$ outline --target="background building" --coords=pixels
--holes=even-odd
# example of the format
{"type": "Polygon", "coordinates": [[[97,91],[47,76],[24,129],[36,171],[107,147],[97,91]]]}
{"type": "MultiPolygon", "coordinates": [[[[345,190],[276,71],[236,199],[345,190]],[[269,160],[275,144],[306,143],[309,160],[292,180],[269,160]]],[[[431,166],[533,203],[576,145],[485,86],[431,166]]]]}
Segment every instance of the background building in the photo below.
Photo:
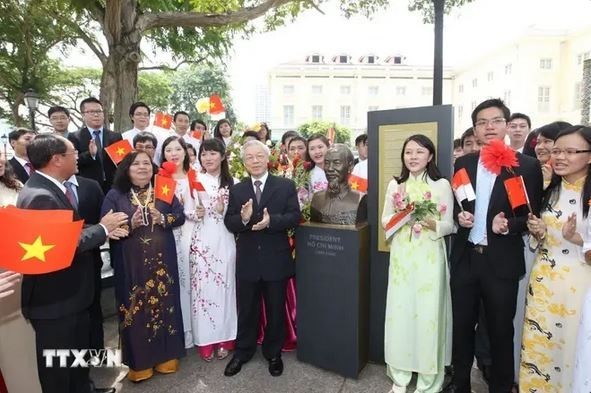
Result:
{"type": "MultiPolygon", "coordinates": [[[[484,55],[454,69],[444,67],[443,104],[454,104],[454,124],[456,137],[471,125],[470,113],[479,102],[492,97],[502,97],[512,111],[525,113],[531,117],[533,128],[559,119],[580,124],[583,87],[583,62],[591,57],[591,28],[575,32],[542,30],[537,28],[531,28],[514,42],[493,48],[484,55]]],[[[367,111],[432,105],[432,66],[411,65],[400,55],[384,56],[373,54],[354,56],[344,53],[329,56],[325,54],[314,53],[299,61],[282,64],[272,69],[268,77],[268,95],[265,102],[269,109],[267,120],[278,135],[303,123],[313,120],[333,121],[351,128],[353,138],[367,129],[367,111]]],[[[262,112],[257,105],[257,120],[262,112]]]]}

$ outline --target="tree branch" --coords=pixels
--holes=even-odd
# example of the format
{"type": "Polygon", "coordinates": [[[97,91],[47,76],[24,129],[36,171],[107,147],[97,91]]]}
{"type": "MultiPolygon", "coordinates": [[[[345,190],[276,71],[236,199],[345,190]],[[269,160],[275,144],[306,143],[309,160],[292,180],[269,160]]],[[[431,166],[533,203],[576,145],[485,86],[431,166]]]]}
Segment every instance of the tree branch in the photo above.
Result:
{"type": "Polygon", "coordinates": [[[78,34],[78,38],[80,38],[90,49],[94,53],[104,66],[107,61],[107,56],[102,49],[99,44],[95,42],[95,40],[88,35],[80,26],[74,25],[75,30],[78,34]]]}
{"type": "Polygon", "coordinates": [[[207,58],[204,56],[194,60],[184,60],[178,63],[175,67],[171,67],[167,65],[152,66],[146,67],[139,67],[137,71],[154,70],[177,71],[179,67],[183,64],[196,64],[201,62],[205,60],[207,58]]]}
{"type": "Polygon", "coordinates": [[[320,13],[323,15],[326,15],[324,11],[321,9],[319,7],[313,0],[308,1],[309,4],[320,13]]]}
{"type": "Polygon", "coordinates": [[[261,16],[271,9],[276,8],[295,0],[267,0],[256,6],[243,8],[239,10],[230,12],[223,14],[211,14],[192,12],[172,12],[150,13],[140,15],[138,19],[137,28],[141,31],[157,28],[168,27],[213,27],[246,22],[261,16]]]}

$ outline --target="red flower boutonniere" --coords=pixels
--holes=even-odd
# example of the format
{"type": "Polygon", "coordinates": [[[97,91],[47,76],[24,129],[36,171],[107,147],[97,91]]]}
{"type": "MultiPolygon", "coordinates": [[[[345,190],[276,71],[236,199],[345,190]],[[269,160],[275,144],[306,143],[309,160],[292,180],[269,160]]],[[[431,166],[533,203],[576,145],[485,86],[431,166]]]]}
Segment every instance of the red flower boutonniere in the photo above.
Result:
{"type": "Polygon", "coordinates": [[[516,152],[507,146],[500,140],[492,140],[487,145],[482,148],[480,155],[483,164],[485,168],[496,175],[499,175],[503,167],[507,168],[511,172],[513,172],[511,168],[519,166],[519,164],[516,156],[516,152]]]}

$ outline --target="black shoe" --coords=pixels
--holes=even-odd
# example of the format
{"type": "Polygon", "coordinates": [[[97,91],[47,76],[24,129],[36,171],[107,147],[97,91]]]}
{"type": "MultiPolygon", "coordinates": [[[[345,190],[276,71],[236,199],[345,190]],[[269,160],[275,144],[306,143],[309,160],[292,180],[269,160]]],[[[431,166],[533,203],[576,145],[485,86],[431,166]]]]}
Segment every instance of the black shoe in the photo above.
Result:
{"type": "Polygon", "coordinates": [[[268,368],[271,375],[272,376],[276,377],[282,375],[283,370],[284,368],[282,360],[280,357],[278,357],[269,360],[269,368],[268,368]]]}
{"type": "Polygon", "coordinates": [[[224,373],[224,375],[229,377],[235,375],[241,371],[241,368],[244,363],[244,362],[234,356],[230,361],[225,368],[224,373]]]}
{"type": "Polygon", "coordinates": [[[483,364],[481,369],[482,375],[487,384],[490,383],[492,369],[491,371],[491,365],[489,365],[483,364]]]}
{"type": "Polygon", "coordinates": [[[95,386],[93,381],[91,379],[90,384],[90,392],[93,393],[115,393],[116,391],[116,389],[111,387],[109,388],[98,388],[95,386]]]}

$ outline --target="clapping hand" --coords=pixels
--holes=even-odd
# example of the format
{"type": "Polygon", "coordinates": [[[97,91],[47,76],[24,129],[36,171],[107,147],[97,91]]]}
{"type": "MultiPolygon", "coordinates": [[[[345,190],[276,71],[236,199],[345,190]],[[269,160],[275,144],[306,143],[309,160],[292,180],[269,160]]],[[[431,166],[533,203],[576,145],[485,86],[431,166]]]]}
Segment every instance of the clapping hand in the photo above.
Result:
{"type": "Polygon", "coordinates": [[[153,224],[162,225],[164,225],[163,219],[163,215],[154,207],[150,207],[150,213],[152,220],[153,224]]]}
{"type": "Polygon", "coordinates": [[[472,228],[474,224],[474,216],[471,212],[463,211],[458,214],[458,222],[461,227],[468,228],[472,228]]]}
{"type": "Polygon", "coordinates": [[[205,208],[201,205],[200,204],[195,207],[195,213],[198,219],[202,219],[204,217],[205,213],[205,208]]]}
{"type": "Polygon", "coordinates": [[[253,210],[253,202],[251,197],[246,203],[242,205],[240,213],[242,221],[245,222],[249,222],[252,216],[253,210]]]}
{"type": "Polygon", "coordinates": [[[576,231],[576,213],[571,213],[568,217],[565,223],[562,228],[562,234],[564,239],[570,242],[577,244],[582,244],[582,239],[576,231]]]}
{"type": "Polygon", "coordinates": [[[131,227],[132,229],[136,229],[137,227],[145,225],[144,224],[142,207],[138,206],[131,219],[131,227]]]}
{"type": "Polygon", "coordinates": [[[92,138],[89,143],[88,150],[90,154],[93,158],[96,157],[98,150],[98,146],[97,148],[96,142],[94,138],[92,138]]]}
{"type": "Polygon", "coordinates": [[[21,274],[11,271],[7,271],[0,273],[0,299],[11,295],[15,292],[14,286],[20,281],[21,274]]]}
{"type": "Polygon", "coordinates": [[[268,227],[270,223],[270,216],[267,210],[267,208],[264,208],[263,213],[263,219],[254,225],[253,225],[252,229],[253,231],[257,231],[262,230],[268,227]]]}
{"type": "Polygon", "coordinates": [[[107,234],[109,234],[115,230],[115,229],[127,224],[127,219],[128,217],[126,213],[120,212],[115,212],[111,209],[108,213],[104,215],[100,222],[107,230],[107,234]]]}
{"type": "Polygon", "coordinates": [[[215,209],[218,214],[222,215],[224,211],[225,207],[223,199],[223,197],[219,196],[215,205],[215,209]]]}
{"type": "Polygon", "coordinates": [[[506,217],[504,212],[500,212],[493,218],[492,225],[492,229],[493,233],[498,234],[506,234],[508,231],[508,221],[506,217]]]}

